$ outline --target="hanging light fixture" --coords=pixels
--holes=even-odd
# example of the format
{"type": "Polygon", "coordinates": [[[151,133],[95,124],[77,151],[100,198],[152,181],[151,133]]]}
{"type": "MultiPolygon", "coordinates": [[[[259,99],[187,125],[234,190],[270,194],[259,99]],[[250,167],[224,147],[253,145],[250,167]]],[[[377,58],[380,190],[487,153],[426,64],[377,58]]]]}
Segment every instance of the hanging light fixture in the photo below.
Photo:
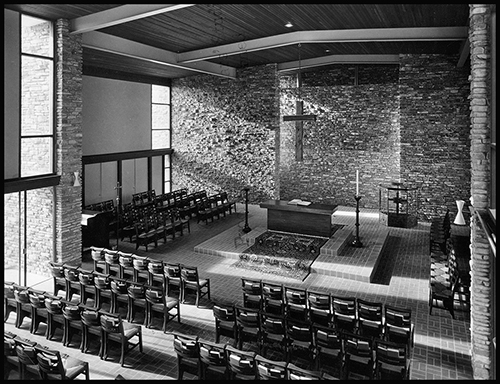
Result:
{"type": "Polygon", "coordinates": [[[305,115],[301,112],[303,112],[303,101],[301,95],[302,78],[301,75],[301,53],[300,49],[302,44],[298,43],[298,54],[299,58],[298,62],[297,83],[297,92],[296,111],[296,115],[289,115],[283,116],[283,121],[316,121],[316,115],[305,115]]]}

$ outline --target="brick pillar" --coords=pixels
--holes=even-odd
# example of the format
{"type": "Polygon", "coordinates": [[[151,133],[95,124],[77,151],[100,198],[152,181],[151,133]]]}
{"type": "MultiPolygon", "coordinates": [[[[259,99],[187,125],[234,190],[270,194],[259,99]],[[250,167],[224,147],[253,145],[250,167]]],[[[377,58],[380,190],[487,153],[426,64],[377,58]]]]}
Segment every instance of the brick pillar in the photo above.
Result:
{"type": "Polygon", "coordinates": [[[56,255],[58,261],[74,265],[80,265],[82,257],[81,216],[82,192],[82,186],[74,186],[73,172],[82,173],[82,74],[83,53],[80,34],[70,35],[69,26],[69,21],[65,19],[58,19],[56,24],[56,129],[57,173],[61,175],[60,185],[56,189],[56,255]]]}
{"type": "MultiPolygon", "coordinates": [[[[491,96],[490,27],[491,5],[471,4],[469,13],[470,25],[469,31],[471,70],[470,79],[471,159],[471,193],[474,209],[484,209],[488,207],[488,192],[490,184],[490,160],[489,146],[491,142],[490,136],[491,96]]],[[[475,215],[471,221],[471,334],[472,364],[474,379],[490,379],[491,355],[491,331],[493,326],[490,311],[492,298],[490,272],[491,268],[489,247],[487,238],[475,215]]]]}

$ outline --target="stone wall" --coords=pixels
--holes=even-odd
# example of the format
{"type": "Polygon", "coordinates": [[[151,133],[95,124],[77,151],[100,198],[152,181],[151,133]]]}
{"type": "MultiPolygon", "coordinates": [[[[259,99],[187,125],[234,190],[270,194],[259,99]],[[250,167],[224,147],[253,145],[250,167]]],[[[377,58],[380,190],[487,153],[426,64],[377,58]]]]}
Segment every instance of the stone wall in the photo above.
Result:
{"type": "Polygon", "coordinates": [[[420,187],[419,219],[424,220],[444,215],[447,208],[455,215],[457,211],[455,200],[468,200],[470,193],[470,155],[468,149],[470,145],[468,111],[469,84],[468,83],[469,67],[457,68],[458,55],[400,55],[399,88],[401,136],[401,178],[417,183],[420,187]]]}
{"type": "MultiPolygon", "coordinates": [[[[470,192],[475,210],[490,208],[489,196],[491,163],[489,148],[491,142],[490,131],[491,105],[491,54],[490,25],[492,5],[475,5],[470,5],[469,19],[470,23],[469,35],[471,58],[470,90],[471,96],[470,107],[471,141],[470,153],[471,161],[471,183],[470,192]]],[[[492,379],[491,371],[492,365],[496,363],[492,359],[491,333],[494,319],[491,315],[491,307],[493,296],[490,274],[497,271],[492,271],[491,254],[486,235],[479,222],[478,216],[473,216],[471,223],[471,323],[472,364],[474,379],[492,379]]]]}
{"type": "Polygon", "coordinates": [[[228,79],[202,75],[173,80],[171,97],[172,101],[172,147],[174,151],[172,158],[172,189],[188,188],[190,192],[205,189],[209,195],[221,191],[227,191],[231,197],[240,199],[240,192],[244,185],[251,185],[250,200],[256,203],[276,196],[275,174],[276,170],[276,146],[278,130],[278,83],[275,64],[238,70],[238,79],[228,79]]]}

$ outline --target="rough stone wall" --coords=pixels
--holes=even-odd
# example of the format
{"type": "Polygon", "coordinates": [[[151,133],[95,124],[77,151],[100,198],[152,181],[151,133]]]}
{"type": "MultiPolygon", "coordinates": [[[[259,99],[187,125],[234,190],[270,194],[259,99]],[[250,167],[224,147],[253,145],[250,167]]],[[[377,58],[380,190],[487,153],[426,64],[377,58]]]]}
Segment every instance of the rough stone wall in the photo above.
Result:
{"type": "MultiPolygon", "coordinates": [[[[491,143],[490,130],[491,104],[491,57],[490,22],[492,5],[471,4],[469,16],[470,27],[469,32],[471,69],[470,82],[470,91],[471,95],[470,106],[471,140],[470,154],[471,160],[471,185],[470,190],[474,209],[481,210],[489,207],[490,167],[490,158],[489,147],[491,143]]],[[[497,363],[491,360],[492,347],[491,342],[491,333],[494,319],[491,315],[491,308],[492,292],[490,276],[492,265],[489,257],[494,257],[490,251],[488,241],[477,217],[473,216],[471,223],[471,334],[473,375],[475,379],[492,379],[491,374],[492,364],[497,363]]]]}
{"type": "Polygon", "coordinates": [[[173,80],[171,97],[172,107],[172,147],[174,151],[172,158],[172,189],[187,188],[191,192],[205,189],[209,195],[224,190],[233,198],[241,198],[241,189],[246,185],[251,185],[250,202],[259,202],[276,196],[275,174],[276,170],[276,146],[278,131],[278,85],[275,64],[238,70],[237,79],[228,79],[202,75],[173,80]]]}
{"type": "Polygon", "coordinates": [[[81,43],[81,34],[69,34],[69,21],[65,19],[59,19],[56,23],[57,50],[56,48],[56,119],[57,159],[57,173],[61,175],[60,183],[56,188],[56,249],[57,261],[80,266],[82,255],[81,216],[82,194],[82,186],[73,186],[73,172],[82,173],[82,79],[83,50],[81,43]]]}
{"type": "MultiPolygon", "coordinates": [[[[391,70],[387,71],[387,65],[368,69],[365,65],[358,69],[358,81],[355,86],[356,66],[337,66],[327,71],[308,72],[303,75],[303,81],[300,93],[304,101],[304,114],[317,114],[316,121],[304,121],[303,150],[303,161],[295,161],[295,122],[280,122],[280,198],[285,200],[297,198],[328,204],[354,205],[356,170],[360,171],[360,194],[364,197],[360,202],[360,206],[378,208],[378,185],[399,179],[399,107],[397,77],[397,66],[390,66],[391,70]],[[360,78],[364,84],[360,84],[360,78]]],[[[295,114],[295,102],[298,92],[294,81],[284,78],[280,80],[281,87],[281,115],[295,114]]]]}
{"type": "Polygon", "coordinates": [[[457,213],[455,199],[468,200],[470,187],[470,157],[468,149],[470,145],[468,111],[469,86],[468,81],[469,67],[457,68],[458,55],[400,55],[400,113],[401,135],[401,178],[418,184],[420,188],[419,219],[424,220],[440,215],[442,217],[448,208],[453,214],[457,213]]]}

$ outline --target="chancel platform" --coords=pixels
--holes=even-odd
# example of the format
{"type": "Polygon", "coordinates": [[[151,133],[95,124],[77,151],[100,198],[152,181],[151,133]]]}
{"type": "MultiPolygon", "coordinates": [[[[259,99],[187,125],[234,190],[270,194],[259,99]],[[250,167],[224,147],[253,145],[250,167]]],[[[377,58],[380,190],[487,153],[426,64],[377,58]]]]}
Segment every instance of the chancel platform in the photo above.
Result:
{"type": "MultiPolygon", "coordinates": [[[[319,274],[366,282],[372,282],[377,267],[381,259],[389,234],[389,229],[379,223],[378,210],[374,209],[360,209],[360,237],[364,247],[356,248],[349,246],[354,239],[355,227],[355,208],[339,206],[332,215],[332,224],[345,225],[342,229],[337,230],[321,249],[320,254],[312,264],[311,269],[311,274],[319,274]]],[[[235,226],[208,240],[196,246],[193,250],[198,253],[214,255],[238,260],[240,254],[252,245],[257,237],[267,230],[266,216],[249,217],[251,232],[242,235],[240,226],[235,226]]]]}

